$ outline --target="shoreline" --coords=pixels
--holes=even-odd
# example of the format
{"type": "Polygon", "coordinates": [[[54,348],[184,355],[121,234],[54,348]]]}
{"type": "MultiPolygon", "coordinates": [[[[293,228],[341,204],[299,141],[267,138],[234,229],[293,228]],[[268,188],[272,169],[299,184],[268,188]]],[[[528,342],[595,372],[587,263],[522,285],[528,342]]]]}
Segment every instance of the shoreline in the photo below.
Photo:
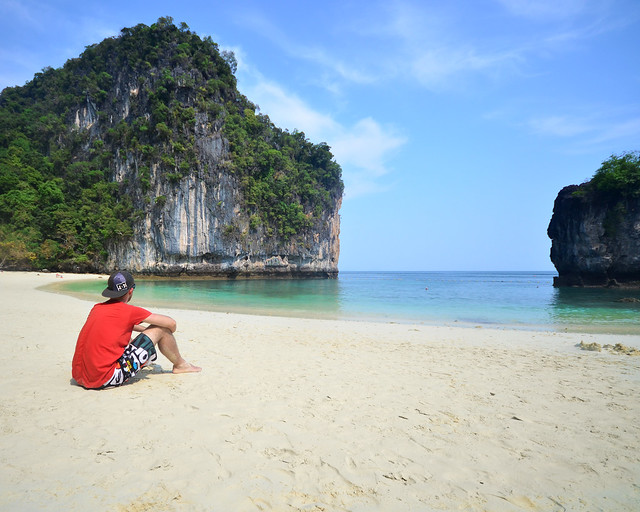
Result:
{"type": "MultiPolygon", "coordinates": [[[[71,383],[70,368],[76,336],[93,303],[66,295],[46,293],[36,288],[56,280],[55,274],[1,272],[0,305],[7,321],[5,345],[10,363],[4,370],[0,444],[0,507],[9,510],[245,510],[522,510],[636,510],[640,499],[640,428],[639,424],[640,358],[578,349],[577,343],[614,344],[621,336],[254,316],[161,308],[153,311],[173,316],[178,322],[177,340],[184,357],[204,368],[201,374],[172,376],[170,363],[163,357],[119,389],[89,392],[71,383]]],[[[623,343],[640,348],[640,336],[627,335],[623,343]]]]}
{"type": "MultiPolygon", "coordinates": [[[[289,308],[285,309],[267,305],[261,307],[232,303],[218,304],[187,301],[177,304],[171,298],[145,297],[138,293],[137,299],[154,308],[194,311],[207,311],[217,313],[256,316],[268,316],[315,320],[330,320],[356,322],[391,323],[410,325],[442,327],[481,328],[503,330],[517,330],[539,332],[563,332],[581,334],[599,334],[621,336],[633,336],[640,335],[640,328],[625,322],[616,324],[609,322],[604,324],[598,323],[561,322],[551,323],[501,323],[488,320],[416,318],[391,314],[384,319],[371,312],[323,310],[318,309],[311,311],[307,309],[296,310],[289,308]]],[[[83,291],[64,289],[68,281],[57,280],[41,287],[45,291],[70,296],[89,301],[97,300],[96,294],[83,291]]],[[[108,275],[92,274],[65,274],[73,280],[90,281],[97,279],[107,279],[108,275]]],[[[139,279],[141,285],[146,281],[156,281],[160,279],[149,279],[143,277],[139,279]]],[[[203,281],[199,277],[188,281],[203,281]]],[[[171,278],[164,278],[160,281],[171,281],[171,278]]],[[[141,287],[141,294],[145,289],[141,287]]],[[[177,279],[182,282],[182,277],[177,279]]]]}

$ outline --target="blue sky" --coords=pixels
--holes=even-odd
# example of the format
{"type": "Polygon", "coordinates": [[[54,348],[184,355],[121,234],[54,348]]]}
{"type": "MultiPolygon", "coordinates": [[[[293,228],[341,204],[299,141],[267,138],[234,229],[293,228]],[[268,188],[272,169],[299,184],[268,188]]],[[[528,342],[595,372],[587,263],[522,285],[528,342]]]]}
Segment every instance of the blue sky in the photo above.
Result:
{"type": "Polygon", "coordinates": [[[546,231],[556,195],[562,187],[587,181],[609,155],[640,149],[640,3],[636,0],[538,0],[276,1],[66,1],[0,0],[0,88],[23,84],[46,66],[59,67],[91,45],[139,23],[150,25],[162,16],[172,16],[175,23],[184,22],[201,37],[209,35],[224,49],[233,49],[238,60],[238,88],[281,128],[302,130],[312,142],[327,142],[343,170],[345,194],[342,210],[340,270],[553,270],[546,231]]]}

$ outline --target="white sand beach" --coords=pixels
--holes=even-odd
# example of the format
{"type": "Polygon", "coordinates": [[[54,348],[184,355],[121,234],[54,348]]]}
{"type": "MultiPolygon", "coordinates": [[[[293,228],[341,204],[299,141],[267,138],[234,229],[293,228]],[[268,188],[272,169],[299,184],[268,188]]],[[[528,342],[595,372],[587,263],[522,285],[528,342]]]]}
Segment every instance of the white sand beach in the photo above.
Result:
{"type": "MultiPolygon", "coordinates": [[[[88,392],[71,381],[71,361],[77,335],[93,303],[36,289],[57,279],[56,274],[0,272],[0,309],[3,321],[2,347],[5,352],[0,403],[0,509],[7,511],[420,511],[448,510],[507,511],[535,510],[640,511],[640,357],[579,350],[578,342],[640,346],[640,336],[616,336],[263,317],[181,310],[153,310],[178,320],[177,339],[184,358],[204,368],[201,374],[173,375],[165,357],[119,389],[88,392]]],[[[64,274],[62,279],[87,278],[64,274]]]]}

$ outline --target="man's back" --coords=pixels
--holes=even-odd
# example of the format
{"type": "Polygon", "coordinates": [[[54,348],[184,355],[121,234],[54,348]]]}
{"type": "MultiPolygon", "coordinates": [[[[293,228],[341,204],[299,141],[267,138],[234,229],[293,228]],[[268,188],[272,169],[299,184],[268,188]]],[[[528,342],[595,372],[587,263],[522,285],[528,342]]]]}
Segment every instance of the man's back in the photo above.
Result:
{"type": "Polygon", "coordinates": [[[109,301],[94,305],[78,337],[72,364],[72,376],[81,385],[88,388],[98,388],[105,384],[112,375],[125,348],[130,342],[133,326],[148,318],[151,314],[148,310],[118,301],[109,301]]]}

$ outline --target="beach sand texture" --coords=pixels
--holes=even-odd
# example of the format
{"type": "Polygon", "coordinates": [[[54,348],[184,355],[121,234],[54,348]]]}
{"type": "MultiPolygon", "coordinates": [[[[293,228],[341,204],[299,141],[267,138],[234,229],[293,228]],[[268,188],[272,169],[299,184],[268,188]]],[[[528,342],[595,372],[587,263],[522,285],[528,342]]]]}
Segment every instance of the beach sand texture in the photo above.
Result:
{"type": "MultiPolygon", "coordinates": [[[[0,308],[2,312],[4,361],[0,405],[0,509],[8,511],[199,511],[322,510],[327,511],[538,510],[633,511],[640,510],[640,357],[579,350],[576,343],[618,343],[640,347],[640,336],[614,336],[261,317],[195,311],[157,310],[178,320],[177,339],[184,357],[204,368],[201,374],[171,375],[171,364],[163,357],[122,388],[104,391],[86,391],[70,381],[71,360],[77,336],[92,303],[35,289],[58,279],[55,274],[4,272],[0,274],[0,308]]],[[[63,279],[85,278],[65,274],[63,279]]]]}

